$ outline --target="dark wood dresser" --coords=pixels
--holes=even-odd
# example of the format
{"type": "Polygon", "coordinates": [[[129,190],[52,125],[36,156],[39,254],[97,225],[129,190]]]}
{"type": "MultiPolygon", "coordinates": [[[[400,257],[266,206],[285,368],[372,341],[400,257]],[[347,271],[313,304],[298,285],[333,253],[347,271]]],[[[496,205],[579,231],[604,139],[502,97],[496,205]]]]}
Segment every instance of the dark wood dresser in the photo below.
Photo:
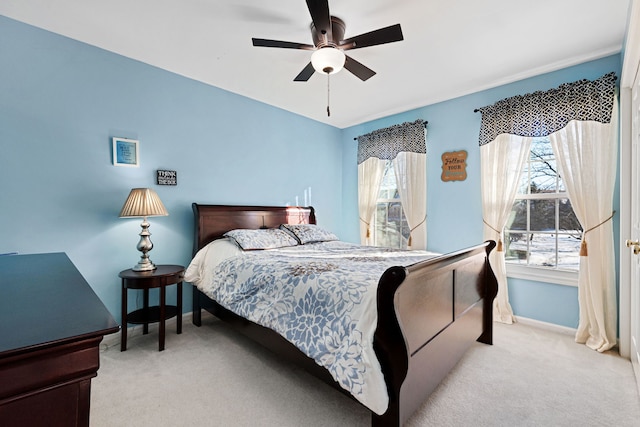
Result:
{"type": "Polygon", "coordinates": [[[118,332],[120,327],[65,253],[0,256],[0,426],[89,426],[90,393],[91,379],[96,376],[99,366],[99,344],[105,335],[118,332]]]}

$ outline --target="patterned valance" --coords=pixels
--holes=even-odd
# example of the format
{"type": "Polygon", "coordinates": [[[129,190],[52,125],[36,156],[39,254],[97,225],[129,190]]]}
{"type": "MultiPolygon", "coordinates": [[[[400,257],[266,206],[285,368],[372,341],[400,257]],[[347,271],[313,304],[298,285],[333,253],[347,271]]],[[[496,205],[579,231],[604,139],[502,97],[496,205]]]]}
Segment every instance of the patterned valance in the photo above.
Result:
{"type": "Polygon", "coordinates": [[[371,157],[375,157],[384,160],[392,160],[401,152],[426,153],[426,149],[424,121],[419,119],[413,122],[408,122],[377,130],[367,134],[357,137],[358,143],[358,165],[371,157]]]}
{"type": "Polygon", "coordinates": [[[616,74],[612,72],[592,81],[588,80],[582,80],[561,85],[557,88],[504,99],[491,105],[476,110],[482,113],[482,121],[479,138],[479,145],[484,145],[494,140],[499,134],[510,134],[529,137],[544,137],[563,128],[572,120],[589,121],[595,121],[603,123],[610,123],[615,93],[616,74]]]}

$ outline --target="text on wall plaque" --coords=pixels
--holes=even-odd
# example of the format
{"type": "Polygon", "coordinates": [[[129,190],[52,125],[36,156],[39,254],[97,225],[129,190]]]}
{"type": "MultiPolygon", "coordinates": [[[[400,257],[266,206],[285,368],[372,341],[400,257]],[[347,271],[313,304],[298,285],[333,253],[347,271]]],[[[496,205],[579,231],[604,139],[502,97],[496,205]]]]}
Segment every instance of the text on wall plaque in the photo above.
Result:
{"type": "Polygon", "coordinates": [[[442,173],[441,177],[442,181],[462,181],[467,178],[466,165],[467,153],[464,149],[460,151],[448,152],[442,153],[442,173]]]}
{"type": "Polygon", "coordinates": [[[177,185],[177,172],[172,170],[157,170],[157,185],[177,185]]]}

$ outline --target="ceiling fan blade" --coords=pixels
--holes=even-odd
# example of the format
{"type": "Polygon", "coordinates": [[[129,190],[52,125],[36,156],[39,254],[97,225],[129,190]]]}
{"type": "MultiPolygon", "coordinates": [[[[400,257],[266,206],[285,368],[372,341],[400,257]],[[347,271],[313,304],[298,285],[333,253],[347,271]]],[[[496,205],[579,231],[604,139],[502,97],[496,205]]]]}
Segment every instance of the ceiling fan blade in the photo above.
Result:
{"type": "Polygon", "coordinates": [[[363,81],[367,80],[376,74],[375,72],[359,62],[352,58],[346,55],[344,67],[346,69],[359,78],[363,81]]]}
{"type": "Polygon", "coordinates": [[[315,28],[319,32],[326,35],[328,41],[333,40],[332,35],[331,21],[329,9],[328,0],[306,0],[307,5],[315,28]]]}
{"type": "Polygon", "coordinates": [[[294,80],[295,81],[308,81],[310,77],[314,74],[315,70],[311,62],[309,62],[305,68],[298,74],[294,80]]]}
{"type": "Polygon", "coordinates": [[[354,49],[384,44],[403,40],[403,36],[400,24],[396,24],[394,25],[376,30],[346,39],[339,43],[344,50],[354,49]]]}
{"type": "Polygon", "coordinates": [[[295,42],[291,42],[275,40],[256,38],[252,38],[253,46],[264,47],[284,48],[295,49],[312,50],[316,47],[312,45],[299,43],[295,42]]]}

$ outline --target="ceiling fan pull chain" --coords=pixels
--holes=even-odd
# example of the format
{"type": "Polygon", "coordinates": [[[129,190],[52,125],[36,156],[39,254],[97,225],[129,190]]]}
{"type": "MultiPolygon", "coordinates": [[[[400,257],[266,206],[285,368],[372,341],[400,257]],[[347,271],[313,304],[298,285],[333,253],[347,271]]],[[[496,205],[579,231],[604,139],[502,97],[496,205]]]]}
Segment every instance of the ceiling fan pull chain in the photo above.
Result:
{"type": "Polygon", "coordinates": [[[331,74],[327,73],[327,116],[330,117],[330,110],[329,106],[330,100],[330,82],[329,84],[330,79],[330,75],[331,74]]]}

